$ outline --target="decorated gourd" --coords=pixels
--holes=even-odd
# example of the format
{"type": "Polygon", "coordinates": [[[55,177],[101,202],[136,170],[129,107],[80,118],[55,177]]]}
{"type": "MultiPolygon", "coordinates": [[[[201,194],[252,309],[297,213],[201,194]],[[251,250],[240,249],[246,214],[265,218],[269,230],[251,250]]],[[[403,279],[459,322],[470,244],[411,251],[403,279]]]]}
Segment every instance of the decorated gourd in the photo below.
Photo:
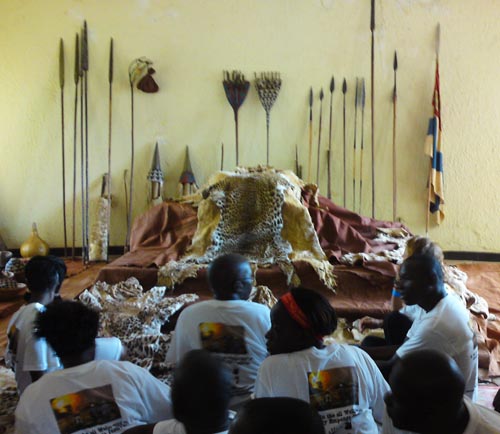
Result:
{"type": "Polygon", "coordinates": [[[21,245],[20,250],[21,256],[25,258],[29,258],[37,255],[44,256],[48,255],[49,251],[49,246],[44,240],[39,237],[37,229],[36,223],[33,223],[32,228],[32,232],[29,238],[21,245]]]}

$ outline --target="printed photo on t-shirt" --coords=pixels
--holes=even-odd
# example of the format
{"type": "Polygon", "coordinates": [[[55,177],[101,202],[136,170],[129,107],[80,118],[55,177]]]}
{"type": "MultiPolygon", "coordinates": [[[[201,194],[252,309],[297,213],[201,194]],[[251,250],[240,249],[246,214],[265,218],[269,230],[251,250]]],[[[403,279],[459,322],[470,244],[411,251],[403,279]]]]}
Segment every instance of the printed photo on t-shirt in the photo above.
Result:
{"type": "Polygon", "coordinates": [[[348,432],[352,429],[351,418],[357,414],[359,401],[358,390],[358,380],[354,367],[341,367],[307,373],[308,379],[310,404],[320,413],[324,424],[326,433],[344,432],[348,432]]]}
{"type": "Polygon", "coordinates": [[[129,424],[121,419],[121,413],[113,394],[112,386],[109,384],[103,386],[94,388],[81,390],[77,392],[56,397],[50,400],[50,404],[55,417],[61,434],[83,433],[107,433],[124,427],[129,424]]]}
{"type": "Polygon", "coordinates": [[[247,350],[245,342],[245,330],[243,326],[226,325],[226,324],[211,322],[203,322],[199,324],[200,337],[202,348],[211,352],[227,354],[247,354],[247,350]]]}

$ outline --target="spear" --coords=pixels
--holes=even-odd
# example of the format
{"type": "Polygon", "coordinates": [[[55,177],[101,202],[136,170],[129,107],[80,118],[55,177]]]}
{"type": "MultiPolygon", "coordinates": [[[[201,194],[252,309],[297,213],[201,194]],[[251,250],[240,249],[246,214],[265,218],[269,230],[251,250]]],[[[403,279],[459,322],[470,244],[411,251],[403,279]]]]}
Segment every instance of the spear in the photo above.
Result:
{"type": "Polygon", "coordinates": [[[312,182],[311,181],[312,163],[312,148],[313,128],[312,117],[313,95],[313,91],[311,86],[309,96],[309,145],[308,166],[308,183],[312,182]]]}
{"type": "Polygon", "coordinates": [[[134,85],[133,74],[131,73],[129,67],[129,79],[131,99],[131,155],[130,178],[129,198],[128,202],[127,217],[127,230],[125,244],[124,248],[124,252],[128,252],[130,245],[130,237],[132,217],[133,190],[134,163],[135,157],[135,151],[134,128],[134,85]]]}
{"type": "Polygon", "coordinates": [[[319,188],[319,176],[320,154],[321,143],[322,121],[322,106],[324,95],[323,89],[321,88],[319,96],[320,100],[320,107],[319,122],[318,139],[317,160],[317,171],[316,184],[319,188]]]}
{"type": "Polygon", "coordinates": [[[109,260],[108,251],[109,247],[110,231],[111,209],[111,167],[112,145],[112,94],[114,61],[113,38],[111,38],[110,41],[109,64],[108,78],[109,86],[109,98],[108,131],[108,166],[107,179],[108,195],[107,220],[106,224],[107,228],[107,251],[105,252],[106,260],[107,262],[109,260]]]}
{"type": "Polygon", "coordinates": [[[358,115],[359,95],[359,82],[358,78],[356,78],[355,101],[355,108],[354,131],[353,155],[353,202],[352,209],[355,209],[355,196],[356,188],[355,190],[356,182],[356,161],[357,141],[356,143],[357,135],[357,119],[358,115]]]}
{"type": "Polygon", "coordinates": [[[371,142],[372,146],[371,151],[371,167],[372,189],[372,219],[375,215],[375,160],[374,162],[375,155],[375,148],[374,137],[375,133],[374,112],[374,61],[374,42],[375,20],[375,0],[371,0],[371,17],[370,21],[371,39],[371,142]]]}
{"type": "Polygon", "coordinates": [[[361,80],[361,94],[360,98],[361,110],[361,135],[360,158],[360,172],[359,203],[359,213],[361,214],[362,195],[363,187],[362,189],[363,173],[363,158],[364,144],[364,140],[365,108],[366,97],[365,84],[365,80],[363,77],[361,80]]]}
{"type": "Polygon", "coordinates": [[[295,149],[295,171],[296,175],[300,178],[302,178],[302,173],[301,167],[299,163],[298,148],[296,144],[295,149]]]}
{"type": "Polygon", "coordinates": [[[64,130],[65,132],[64,111],[64,100],[65,68],[64,49],[64,45],[63,40],[61,37],[59,47],[59,76],[60,88],[61,110],[61,138],[62,160],[62,183],[63,219],[64,241],[64,256],[67,257],[67,236],[66,213],[66,200],[65,177],[65,137],[64,130]]]}
{"type": "Polygon", "coordinates": [[[331,155],[332,133],[332,103],[334,88],[335,86],[334,77],[332,76],[330,84],[330,101],[329,124],[329,143],[327,155],[327,195],[328,199],[331,199],[331,155]]]}
{"type": "Polygon", "coordinates": [[[76,169],[77,161],[77,123],[78,101],[78,89],[80,64],[79,45],[79,36],[77,32],[75,43],[75,53],[74,76],[75,91],[74,104],[74,114],[73,147],[73,190],[72,213],[72,259],[75,260],[76,227],[76,177],[77,167],[76,169]]]}
{"type": "Polygon", "coordinates": [[[80,40],[80,60],[79,64],[80,92],[80,167],[81,189],[81,209],[82,217],[81,215],[82,245],[82,261],[85,265],[85,253],[86,249],[85,238],[85,177],[84,164],[85,160],[84,147],[84,92],[83,67],[83,52],[84,48],[83,31],[80,40]]]}
{"type": "Polygon", "coordinates": [[[223,171],[224,159],[224,145],[225,144],[221,143],[221,161],[220,170],[223,171]]]}
{"type": "Polygon", "coordinates": [[[89,66],[88,41],[87,23],[84,20],[82,54],[82,65],[84,84],[84,99],[85,113],[84,117],[85,125],[85,251],[84,262],[88,264],[89,258],[89,254],[88,250],[89,242],[89,199],[88,195],[89,181],[89,172],[88,165],[89,167],[88,146],[88,83],[87,79],[89,66]]]}
{"type": "Polygon", "coordinates": [[[395,50],[393,63],[394,77],[393,100],[393,221],[396,221],[397,209],[397,174],[396,167],[397,162],[396,153],[396,138],[397,104],[397,70],[398,66],[397,53],[395,50]]]}
{"type": "Polygon", "coordinates": [[[346,206],[346,99],[347,85],[346,80],[344,77],[342,89],[343,95],[343,203],[344,209],[346,206]]]}

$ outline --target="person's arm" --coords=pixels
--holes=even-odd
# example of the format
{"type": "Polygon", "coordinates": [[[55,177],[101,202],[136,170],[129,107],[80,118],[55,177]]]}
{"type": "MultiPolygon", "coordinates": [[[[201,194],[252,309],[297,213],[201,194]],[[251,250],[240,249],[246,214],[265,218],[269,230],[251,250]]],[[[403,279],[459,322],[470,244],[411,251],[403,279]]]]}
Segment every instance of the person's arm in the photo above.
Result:
{"type": "Polygon", "coordinates": [[[362,332],[368,329],[382,328],[383,326],[383,319],[379,319],[368,316],[365,316],[359,320],[358,327],[359,325],[359,330],[362,332]]]}

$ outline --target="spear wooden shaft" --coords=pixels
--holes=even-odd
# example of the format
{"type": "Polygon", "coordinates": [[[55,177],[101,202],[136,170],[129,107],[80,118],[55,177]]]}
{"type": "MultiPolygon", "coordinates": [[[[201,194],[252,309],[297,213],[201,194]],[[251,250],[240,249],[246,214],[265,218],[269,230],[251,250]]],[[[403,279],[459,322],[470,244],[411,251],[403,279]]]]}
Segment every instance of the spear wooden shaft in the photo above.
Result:
{"type": "Polygon", "coordinates": [[[80,62],[79,66],[80,88],[80,167],[81,189],[81,220],[82,242],[82,261],[85,265],[86,248],[85,241],[85,174],[84,168],[85,158],[84,147],[85,147],[84,138],[84,85],[82,64],[83,58],[82,59],[83,43],[83,34],[80,40],[80,62]]]}
{"type": "Polygon", "coordinates": [[[72,212],[72,258],[74,261],[76,254],[75,255],[76,234],[76,187],[77,179],[76,181],[77,167],[77,124],[78,102],[78,88],[80,68],[79,40],[79,36],[77,32],[75,43],[75,53],[74,76],[75,91],[74,100],[73,145],[73,189],[72,212]]]}
{"type": "Polygon", "coordinates": [[[393,66],[394,74],[393,101],[393,160],[393,221],[396,221],[397,213],[397,165],[396,142],[396,132],[397,110],[397,70],[398,66],[397,53],[395,50],[393,66]]]}
{"type": "Polygon", "coordinates": [[[223,171],[224,159],[224,145],[225,144],[221,143],[221,159],[220,170],[223,171]]]}
{"type": "Polygon", "coordinates": [[[320,102],[319,123],[318,137],[317,158],[317,165],[316,169],[317,173],[316,180],[316,184],[319,188],[319,174],[320,162],[321,144],[322,122],[322,110],[324,94],[322,87],[319,94],[320,102]]]}
{"type": "Polygon", "coordinates": [[[362,78],[361,85],[361,95],[360,99],[361,107],[361,135],[360,158],[360,172],[359,205],[359,213],[361,214],[362,201],[363,183],[363,171],[364,137],[365,111],[366,93],[365,84],[365,80],[366,79],[362,78]]]}
{"type": "Polygon", "coordinates": [[[61,139],[62,161],[62,185],[63,219],[64,241],[64,256],[67,257],[67,232],[66,209],[66,195],[65,178],[66,180],[65,171],[65,131],[64,108],[64,95],[65,73],[64,44],[61,37],[59,47],[59,76],[60,88],[61,110],[61,139]]]}
{"type": "Polygon", "coordinates": [[[353,155],[353,181],[352,179],[353,187],[353,196],[352,209],[355,209],[356,185],[356,162],[357,144],[356,139],[357,141],[357,120],[358,116],[359,94],[359,81],[356,77],[356,84],[354,104],[355,106],[354,132],[353,155]]]}
{"type": "Polygon", "coordinates": [[[124,249],[125,253],[129,250],[130,246],[130,237],[132,217],[133,191],[133,181],[134,169],[135,151],[134,128],[134,84],[131,77],[130,80],[131,102],[131,160],[129,188],[129,196],[127,218],[127,231],[125,244],[124,249]]]}
{"type": "Polygon", "coordinates": [[[346,206],[346,99],[347,85],[346,80],[344,77],[342,89],[343,95],[343,203],[344,209],[346,206]]]}
{"type": "Polygon", "coordinates": [[[82,64],[84,83],[84,98],[85,112],[84,116],[85,126],[85,247],[86,245],[85,254],[85,263],[89,263],[89,192],[88,194],[89,187],[89,154],[88,131],[88,73],[89,65],[88,42],[87,24],[84,20],[84,49],[82,53],[82,64]]]}
{"type": "Polygon", "coordinates": [[[312,87],[310,88],[309,99],[309,144],[308,167],[308,183],[312,182],[311,181],[312,169],[312,149],[313,127],[312,109],[313,103],[313,94],[312,87]]]}
{"type": "Polygon", "coordinates": [[[374,140],[375,134],[375,128],[374,113],[375,115],[374,98],[375,93],[374,90],[374,66],[375,62],[374,55],[374,42],[375,20],[375,0],[371,0],[371,17],[370,21],[371,39],[371,146],[371,167],[372,189],[372,218],[376,217],[375,216],[375,144],[374,140]]]}
{"type": "Polygon", "coordinates": [[[332,76],[330,84],[330,100],[329,123],[329,141],[327,157],[327,196],[330,200],[332,195],[331,188],[331,155],[332,133],[332,104],[334,88],[335,86],[334,77],[332,76]]]}
{"type": "Polygon", "coordinates": [[[108,204],[107,211],[107,239],[106,260],[107,262],[109,259],[109,247],[110,233],[111,225],[110,227],[111,215],[111,184],[112,186],[111,177],[111,168],[112,146],[112,93],[114,61],[113,38],[111,38],[110,41],[109,64],[108,80],[109,84],[109,103],[108,126],[108,168],[107,185],[108,189],[107,193],[108,195],[107,200],[108,204]]]}

